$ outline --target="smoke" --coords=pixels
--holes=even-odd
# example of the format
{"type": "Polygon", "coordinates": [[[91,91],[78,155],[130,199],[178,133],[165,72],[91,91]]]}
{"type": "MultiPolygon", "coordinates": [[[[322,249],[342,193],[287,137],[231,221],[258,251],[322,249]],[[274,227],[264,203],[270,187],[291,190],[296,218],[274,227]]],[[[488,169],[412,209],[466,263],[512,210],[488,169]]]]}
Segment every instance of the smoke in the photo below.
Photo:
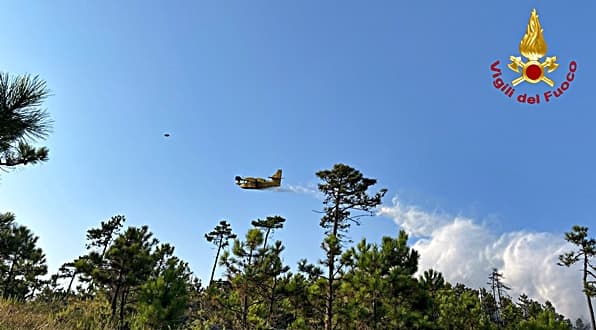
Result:
{"type": "Polygon", "coordinates": [[[314,187],[309,186],[307,187],[299,185],[294,186],[292,185],[286,185],[286,186],[275,188],[274,190],[278,192],[285,192],[302,194],[306,194],[316,198],[320,200],[324,200],[323,194],[314,187]]]}
{"type": "Polygon", "coordinates": [[[559,255],[574,248],[564,238],[563,233],[555,234],[544,232],[536,232],[516,231],[497,234],[489,227],[464,217],[428,212],[411,205],[403,205],[396,196],[390,206],[382,206],[378,214],[389,217],[413,238],[417,238],[412,247],[420,253],[419,274],[430,268],[442,272],[446,280],[452,283],[461,283],[474,288],[487,287],[488,275],[494,267],[504,274],[504,282],[511,287],[510,294],[515,302],[522,292],[543,303],[547,300],[553,303],[558,312],[574,320],[587,314],[587,309],[581,287],[581,274],[576,267],[568,268],[557,265],[559,255]]]}

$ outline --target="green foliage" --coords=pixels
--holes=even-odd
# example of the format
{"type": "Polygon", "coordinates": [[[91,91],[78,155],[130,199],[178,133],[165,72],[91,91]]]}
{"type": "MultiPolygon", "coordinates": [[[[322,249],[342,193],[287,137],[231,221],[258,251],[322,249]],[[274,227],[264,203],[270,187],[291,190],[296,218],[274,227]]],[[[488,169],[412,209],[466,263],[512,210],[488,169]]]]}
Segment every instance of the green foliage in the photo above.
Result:
{"type": "Polygon", "coordinates": [[[342,237],[341,233],[346,231],[352,223],[359,224],[359,218],[365,215],[371,215],[373,211],[380,203],[387,190],[383,189],[372,195],[368,195],[367,190],[372,186],[376,184],[376,179],[366,178],[357,170],[345,164],[335,164],[332,170],[325,170],[315,173],[323,183],[319,183],[318,187],[325,197],[323,202],[324,206],[323,212],[324,214],[320,222],[321,227],[327,229],[326,234],[333,234],[333,236],[342,237]],[[364,214],[353,214],[354,210],[364,212],[364,214]]]}
{"type": "Polygon", "coordinates": [[[324,292],[324,285],[325,281],[321,278],[317,279],[313,277],[307,278],[299,272],[298,274],[288,274],[284,277],[280,291],[287,297],[286,304],[286,309],[292,316],[292,328],[299,328],[304,325],[310,325],[306,328],[314,328],[321,327],[324,319],[324,312],[320,306],[324,306],[324,301],[320,300],[321,292],[324,292]]]}
{"type": "Polygon", "coordinates": [[[381,246],[368,244],[364,238],[355,248],[348,249],[341,258],[348,269],[344,275],[341,288],[338,292],[338,296],[342,298],[343,304],[338,308],[340,324],[354,324],[361,329],[382,329],[389,325],[396,329],[413,329],[428,323],[423,316],[427,311],[429,301],[425,292],[413,276],[417,272],[418,253],[407,246],[408,235],[402,229],[397,239],[383,237],[381,246]]]}
{"type": "Polygon", "coordinates": [[[175,328],[184,322],[189,301],[189,292],[190,272],[187,264],[182,262],[177,257],[173,257],[168,259],[164,268],[158,275],[141,286],[137,304],[138,316],[137,325],[141,324],[156,329],[168,329],[175,328]]]}
{"type": "Polygon", "coordinates": [[[49,94],[46,83],[37,76],[24,75],[12,77],[6,73],[0,73],[0,169],[8,168],[20,165],[34,164],[48,160],[48,149],[44,147],[36,149],[28,142],[47,137],[51,130],[51,121],[46,110],[40,107],[49,94]]]}
{"type": "Polygon", "coordinates": [[[526,330],[567,330],[571,329],[571,323],[567,320],[561,320],[559,316],[555,312],[551,310],[543,310],[536,316],[538,317],[528,320],[523,320],[517,325],[515,329],[526,330]]]}
{"type": "Polygon", "coordinates": [[[154,259],[151,253],[153,248],[157,244],[157,240],[152,239],[152,233],[150,233],[147,226],[138,227],[130,227],[122,234],[115,239],[113,245],[107,250],[105,258],[106,262],[105,267],[101,267],[94,269],[92,275],[93,279],[107,291],[111,300],[112,318],[116,318],[116,311],[119,310],[120,321],[121,325],[124,321],[127,310],[126,309],[130,294],[147,280],[151,274],[154,266],[154,259]]]}
{"type": "Polygon", "coordinates": [[[372,195],[368,195],[368,189],[377,183],[375,179],[367,178],[359,171],[345,164],[335,164],[333,169],[320,171],[315,174],[322,182],[317,186],[325,198],[323,202],[323,216],[320,221],[320,226],[325,229],[326,236],[321,246],[326,255],[326,259],[322,260],[321,264],[327,267],[327,278],[325,298],[326,302],[326,320],[325,329],[330,330],[334,327],[334,315],[333,311],[336,297],[335,291],[340,286],[342,266],[341,259],[338,265],[337,257],[342,253],[345,236],[351,224],[360,224],[359,219],[364,216],[372,215],[374,210],[381,202],[382,197],[387,193],[385,188],[372,195]]]}
{"type": "Polygon", "coordinates": [[[99,228],[93,228],[87,231],[87,239],[89,242],[86,246],[87,249],[96,248],[100,249],[99,259],[103,259],[108,248],[112,243],[114,239],[119,233],[123,225],[126,220],[124,216],[120,215],[112,216],[111,219],[107,221],[102,221],[99,228]]]}
{"type": "Polygon", "coordinates": [[[496,325],[483,317],[483,313],[479,297],[478,292],[459,284],[454,287],[448,284],[444,288],[439,290],[436,302],[438,311],[438,324],[440,329],[460,329],[464,330],[481,329],[497,329],[496,325]]]}
{"type": "Polygon", "coordinates": [[[286,220],[280,216],[270,216],[264,220],[258,219],[251,222],[253,226],[257,228],[261,228],[265,230],[265,236],[263,245],[266,247],[269,236],[275,229],[279,229],[283,228],[283,224],[286,220]]]}
{"type": "Polygon", "coordinates": [[[222,249],[228,246],[230,240],[234,240],[237,236],[232,232],[231,225],[224,220],[222,220],[213,230],[205,235],[206,241],[213,243],[217,247],[217,251],[209,283],[211,284],[213,281],[216,268],[220,253],[222,249]]]}
{"type": "MultiPolygon", "coordinates": [[[[65,302],[58,293],[58,301],[43,293],[34,301],[25,303],[16,301],[0,303],[0,328],[19,329],[148,329],[315,329],[324,327],[326,301],[324,297],[327,281],[315,266],[301,264],[309,272],[294,274],[289,273],[281,258],[283,247],[280,241],[263,248],[263,232],[258,228],[249,229],[243,241],[235,240],[229,251],[225,251],[221,261],[228,276],[227,280],[212,283],[206,290],[201,290],[199,282],[193,280],[187,264],[173,255],[174,248],[166,243],[156,246],[157,242],[146,227],[138,228],[132,227],[114,238],[107,249],[104,262],[96,265],[91,275],[108,274],[105,278],[94,278],[98,284],[90,300],[80,293],[65,302]],[[121,318],[114,318],[113,299],[116,295],[117,300],[121,318]],[[120,289],[124,294],[114,295],[119,283],[124,283],[120,289]],[[125,257],[135,268],[121,265],[125,257]],[[103,282],[110,278],[117,278],[122,274],[121,280],[103,282]]],[[[397,238],[384,237],[379,244],[370,244],[365,239],[341,254],[342,278],[335,302],[337,328],[378,329],[556,329],[572,329],[570,321],[559,315],[548,301],[543,305],[522,294],[516,304],[504,297],[500,305],[504,326],[491,317],[497,305],[492,293],[484,289],[475,290],[460,284],[453,286],[444,280],[442,273],[429,269],[416,279],[419,254],[407,245],[408,237],[402,230],[397,238]]],[[[49,284],[42,292],[51,289],[49,284]]]]}
{"type": "MultiPolygon", "coordinates": [[[[12,214],[0,214],[0,293],[12,299],[0,299],[0,329],[102,329],[106,330],[279,329],[423,329],[494,330],[541,329],[572,330],[571,322],[557,312],[550,302],[540,303],[522,294],[515,302],[507,294],[502,275],[495,268],[489,275],[489,287],[476,289],[447,282],[440,272],[429,268],[417,276],[420,254],[408,246],[408,235],[402,229],[397,237],[383,237],[380,242],[372,243],[363,238],[357,245],[348,246],[347,229],[362,216],[370,215],[380,202],[385,189],[371,196],[366,192],[375,182],[346,165],[338,164],[332,170],[319,172],[320,188],[326,197],[321,226],[327,231],[322,246],[327,258],[320,263],[326,270],[302,260],[295,275],[283,261],[284,243],[272,239],[273,231],[283,228],[285,218],[274,216],[256,220],[243,238],[239,240],[226,221],[222,221],[204,237],[217,247],[216,262],[225,269],[225,279],[210,282],[205,289],[191,273],[188,264],[174,255],[174,245],[158,242],[147,226],[127,228],[121,233],[125,216],[116,216],[87,231],[87,253],[65,263],[46,281],[38,278],[46,272],[44,255],[36,245],[37,239],[27,228],[17,225],[12,214]]],[[[582,261],[586,278],[592,274],[593,241],[587,237],[587,227],[574,228],[574,232],[567,235],[567,239],[578,246],[578,250],[561,256],[561,264],[567,266],[582,261]]],[[[575,329],[587,330],[586,324],[577,321],[575,329]]]]}
{"type": "Polygon", "coordinates": [[[45,256],[40,248],[36,247],[38,238],[26,227],[15,223],[15,216],[11,213],[0,214],[0,290],[2,297],[7,298],[9,297],[21,300],[28,298],[34,294],[33,291],[41,286],[39,277],[45,275],[47,271],[45,256]]]}
{"type": "MultiPolygon", "coordinates": [[[[243,242],[235,238],[232,249],[232,253],[225,251],[221,258],[221,265],[225,267],[228,280],[238,295],[232,295],[232,299],[228,299],[228,308],[234,310],[238,316],[242,329],[246,329],[249,323],[249,314],[254,305],[260,303],[256,298],[257,283],[262,278],[259,272],[261,258],[259,258],[259,248],[263,243],[263,234],[259,229],[253,228],[248,231],[243,242]]],[[[252,325],[260,320],[253,318],[250,319],[252,325]]]]}
{"type": "Polygon", "coordinates": [[[79,292],[80,295],[92,298],[98,293],[106,294],[110,307],[110,318],[120,326],[147,324],[154,326],[174,326],[182,323],[185,319],[189,304],[188,297],[188,288],[193,286],[187,264],[173,256],[174,248],[166,243],[158,246],[158,240],[154,238],[147,226],[137,227],[128,227],[123,233],[119,233],[125,220],[125,216],[114,216],[109,220],[101,223],[100,227],[90,229],[87,234],[89,254],[79,257],[67,265],[73,267],[74,271],[61,270],[57,276],[70,277],[71,282],[77,274],[84,283],[89,283],[86,293],[79,292]]]}

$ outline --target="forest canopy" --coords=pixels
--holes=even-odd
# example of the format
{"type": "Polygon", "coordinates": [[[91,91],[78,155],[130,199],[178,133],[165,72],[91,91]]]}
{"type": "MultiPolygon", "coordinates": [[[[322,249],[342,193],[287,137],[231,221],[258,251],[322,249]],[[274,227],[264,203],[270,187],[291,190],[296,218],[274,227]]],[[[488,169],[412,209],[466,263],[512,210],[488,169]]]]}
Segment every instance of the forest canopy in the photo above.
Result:
{"type": "MultiPolygon", "coordinates": [[[[261,219],[245,219],[253,226],[245,233],[236,233],[227,220],[214,220],[215,227],[201,235],[216,248],[209,281],[204,283],[191,272],[188,263],[176,256],[174,244],[160,241],[147,226],[126,226],[125,215],[115,215],[86,231],[85,253],[63,263],[56,273],[49,274],[44,252],[38,245],[38,237],[11,212],[0,213],[0,329],[17,329],[339,329],[590,329],[582,320],[572,321],[558,313],[550,301],[539,302],[524,294],[513,298],[508,293],[511,289],[501,271],[495,268],[487,275],[487,287],[472,288],[460,283],[449,283],[440,271],[433,269],[419,269],[420,254],[408,245],[408,234],[402,229],[396,237],[386,236],[376,243],[363,238],[354,244],[346,238],[350,229],[373,215],[388,190],[375,188],[378,182],[348,165],[340,163],[316,173],[322,198],[320,226],[325,236],[321,244],[321,260],[313,263],[304,258],[296,265],[296,272],[284,260],[285,244],[274,235],[283,228],[287,219],[273,213],[261,219]],[[215,278],[217,268],[224,273],[222,277],[215,278]]],[[[37,77],[0,74],[0,170],[48,161],[48,148],[34,148],[30,143],[47,136],[51,128],[51,120],[40,104],[49,95],[45,82],[37,77]]],[[[576,265],[582,269],[582,283],[592,325],[596,329],[591,301],[596,294],[596,270],[593,263],[596,252],[596,241],[590,236],[588,227],[574,226],[564,237],[578,249],[560,255],[560,267],[570,267],[576,265]]]]}

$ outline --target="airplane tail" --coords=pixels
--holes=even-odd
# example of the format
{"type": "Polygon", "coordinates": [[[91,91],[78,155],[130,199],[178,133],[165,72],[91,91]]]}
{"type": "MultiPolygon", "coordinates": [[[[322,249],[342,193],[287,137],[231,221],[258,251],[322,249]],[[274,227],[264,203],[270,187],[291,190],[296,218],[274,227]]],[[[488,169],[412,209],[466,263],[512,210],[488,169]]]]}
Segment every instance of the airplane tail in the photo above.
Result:
{"type": "Polygon", "coordinates": [[[282,171],[283,170],[279,169],[270,177],[276,184],[281,184],[282,175],[282,171]]]}

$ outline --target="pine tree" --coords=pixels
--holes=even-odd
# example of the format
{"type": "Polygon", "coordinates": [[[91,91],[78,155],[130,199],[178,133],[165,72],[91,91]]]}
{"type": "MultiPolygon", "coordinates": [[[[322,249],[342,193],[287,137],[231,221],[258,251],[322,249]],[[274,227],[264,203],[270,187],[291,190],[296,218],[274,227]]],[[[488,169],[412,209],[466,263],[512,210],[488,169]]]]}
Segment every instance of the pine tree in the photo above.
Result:
{"type": "Polygon", "coordinates": [[[260,255],[261,271],[264,278],[257,283],[260,288],[262,299],[267,302],[266,322],[269,327],[273,327],[273,324],[279,323],[282,316],[277,310],[277,301],[281,300],[284,296],[280,287],[280,278],[284,273],[288,272],[290,268],[284,265],[281,259],[281,253],[285,248],[280,241],[276,241],[272,246],[268,246],[268,240],[275,229],[281,229],[286,219],[280,216],[270,216],[263,220],[259,219],[250,222],[254,227],[264,231],[264,236],[263,245],[260,255]]]}
{"type": "Polygon", "coordinates": [[[264,239],[263,248],[266,248],[269,236],[275,229],[279,229],[283,228],[283,224],[286,220],[280,216],[271,216],[263,220],[259,219],[252,221],[252,225],[257,228],[263,228],[265,231],[265,235],[264,239]]]}
{"type": "Polygon", "coordinates": [[[511,288],[504,284],[502,280],[504,278],[502,273],[499,273],[497,269],[494,267],[489,277],[489,281],[487,284],[491,285],[492,294],[495,299],[496,303],[496,320],[500,327],[504,325],[502,314],[503,301],[505,297],[509,297],[505,292],[511,288]]]}
{"type": "Polygon", "coordinates": [[[281,290],[288,298],[289,308],[291,312],[293,321],[289,329],[319,329],[324,327],[325,310],[324,309],[324,299],[322,299],[319,291],[321,287],[318,282],[323,281],[322,272],[318,267],[306,263],[306,260],[300,260],[298,267],[303,273],[293,274],[288,274],[284,279],[281,290]],[[306,273],[308,277],[304,276],[306,273]]]}
{"type": "Polygon", "coordinates": [[[39,277],[47,274],[47,268],[45,256],[41,248],[37,247],[38,238],[26,227],[15,223],[15,216],[11,213],[0,213],[0,291],[3,298],[12,298],[20,300],[31,298],[35,290],[41,287],[41,280],[39,277]]]}
{"type": "Polygon", "coordinates": [[[428,306],[425,292],[413,275],[416,273],[419,254],[407,246],[408,235],[402,230],[397,238],[383,237],[381,245],[367,243],[364,238],[355,248],[348,249],[342,256],[343,263],[347,268],[339,291],[343,306],[338,317],[342,324],[349,324],[361,329],[387,329],[415,328],[424,322],[422,315],[426,310],[428,306]]]}
{"type": "Polygon", "coordinates": [[[437,324],[439,329],[478,330],[476,329],[491,330],[497,328],[493,324],[482,316],[482,303],[479,297],[479,291],[468,288],[461,284],[452,285],[448,282],[444,288],[438,292],[437,299],[437,307],[439,316],[437,324]]]}
{"type": "Polygon", "coordinates": [[[575,323],[573,330],[590,330],[590,326],[587,324],[585,324],[581,318],[578,318],[575,323]]]}
{"type": "Polygon", "coordinates": [[[522,314],[522,318],[526,320],[535,319],[539,316],[538,315],[542,310],[541,304],[534,300],[529,298],[526,294],[521,294],[518,300],[519,302],[517,303],[521,310],[522,314]]]}
{"type": "Polygon", "coordinates": [[[111,244],[119,233],[123,225],[126,220],[124,216],[120,215],[112,216],[109,221],[102,221],[100,224],[100,228],[93,228],[87,231],[87,239],[90,243],[87,244],[87,249],[95,247],[100,249],[99,258],[101,261],[104,257],[106,252],[111,244]]]}
{"type": "Polygon", "coordinates": [[[423,289],[429,293],[431,300],[431,316],[434,321],[438,318],[438,313],[436,309],[436,305],[435,301],[437,297],[439,291],[445,287],[446,283],[441,273],[436,271],[433,269],[427,269],[420,278],[419,281],[423,289]]]}
{"type": "Polygon", "coordinates": [[[120,233],[121,229],[126,219],[123,215],[116,215],[105,221],[101,221],[99,228],[92,228],[87,231],[87,242],[85,246],[87,250],[92,250],[87,254],[79,257],[72,262],[75,269],[71,274],[70,284],[78,275],[82,282],[90,284],[87,287],[87,294],[92,295],[94,290],[93,275],[94,271],[106,268],[105,261],[105,257],[106,253],[120,233]]]}
{"type": "Polygon", "coordinates": [[[152,250],[158,242],[153,236],[146,225],[141,227],[130,227],[116,238],[105,254],[105,263],[100,267],[95,269],[92,274],[93,280],[107,290],[109,295],[111,304],[112,318],[115,319],[119,310],[119,322],[121,326],[124,324],[125,310],[130,296],[136,289],[150,278],[155,264],[155,258],[152,254],[152,250]]]}
{"type": "Polygon", "coordinates": [[[374,209],[380,204],[382,197],[386,194],[386,189],[382,189],[373,195],[368,195],[367,191],[372,186],[376,184],[376,180],[364,177],[358,170],[343,164],[335,164],[333,169],[320,171],[316,174],[322,182],[317,186],[325,197],[323,202],[324,206],[323,215],[320,222],[320,226],[325,229],[326,237],[321,246],[326,254],[326,259],[321,262],[327,269],[327,276],[326,309],[325,330],[334,330],[334,307],[336,295],[336,290],[341,280],[342,265],[338,263],[338,258],[342,253],[347,231],[352,224],[360,225],[360,217],[373,215],[374,209]]]}
{"type": "Polygon", "coordinates": [[[56,279],[68,279],[68,284],[63,296],[64,301],[67,302],[69,296],[71,292],[72,284],[73,284],[77,274],[77,271],[75,262],[67,262],[62,264],[58,270],[58,273],[54,275],[56,279]]]}
{"type": "Polygon", "coordinates": [[[48,160],[48,149],[44,147],[35,149],[29,142],[46,137],[51,131],[52,122],[46,110],[40,107],[49,94],[45,81],[36,76],[25,75],[12,77],[6,73],[0,73],[0,170],[20,165],[34,164],[48,160]]]}
{"type": "Polygon", "coordinates": [[[217,251],[209,283],[213,283],[213,280],[216,268],[221,250],[229,245],[229,240],[235,239],[238,235],[233,234],[230,224],[223,220],[214,228],[214,230],[206,234],[205,235],[206,241],[213,243],[217,247],[217,251]]]}
{"type": "Polygon", "coordinates": [[[173,250],[169,244],[164,244],[154,254],[154,259],[160,260],[154,269],[154,275],[140,287],[139,291],[137,306],[143,328],[148,326],[152,329],[175,329],[184,322],[186,312],[189,302],[189,291],[191,284],[191,274],[187,263],[182,261],[176,257],[172,256],[173,250]],[[165,254],[162,252],[172,252],[165,254]]]}
{"type": "Polygon", "coordinates": [[[569,267],[574,264],[581,261],[583,266],[582,273],[583,277],[582,278],[583,290],[587,300],[589,312],[591,318],[592,328],[596,330],[596,323],[591,298],[596,296],[596,269],[591,260],[596,256],[596,240],[592,238],[588,238],[588,227],[576,226],[572,226],[572,232],[565,232],[565,239],[569,242],[577,246],[578,250],[565,253],[559,256],[560,261],[557,265],[569,267]]]}
{"type": "Polygon", "coordinates": [[[260,267],[259,248],[263,242],[263,234],[260,230],[253,228],[248,231],[243,242],[235,238],[231,253],[225,250],[220,261],[221,265],[225,266],[228,279],[232,286],[238,292],[240,299],[240,308],[233,307],[233,304],[229,304],[228,308],[237,312],[240,316],[240,320],[241,328],[245,330],[249,328],[248,314],[251,307],[261,302],[255,298],[258,287],[257,283],[263,279],[260,267]]]}

